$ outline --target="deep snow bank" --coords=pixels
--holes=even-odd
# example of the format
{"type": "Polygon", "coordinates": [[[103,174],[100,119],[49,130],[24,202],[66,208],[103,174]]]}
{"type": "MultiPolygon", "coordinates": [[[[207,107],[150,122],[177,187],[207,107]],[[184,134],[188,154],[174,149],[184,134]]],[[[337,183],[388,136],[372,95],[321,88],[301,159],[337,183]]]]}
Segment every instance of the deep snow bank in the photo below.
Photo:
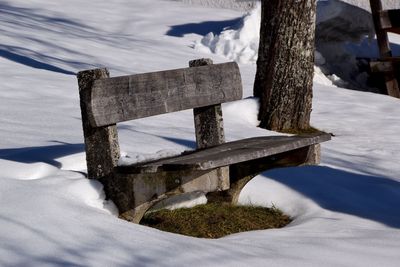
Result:
{"type": "Polygon", "coordinates": [[[361,41],[367,39],[370,41],[363,44],[369,48],[370,52],[366,57],[371,57],[377,54],[377,48],[373,46],[374,28],[371,14],[367,11],[356,6],[336,0],[330,0],[328,1],[319,1],[317,8],[316,43],[316,49],[324,59],[323,61],[316,60],[316,64],[321,68],[324,73],[331,77],[334,83],[339,86],[347,88],[360,89],[377,92],[377,90],[368,86],[368,75],[366,71],[369,67],[359,65],[368,63],[357,60],[357,55],[354,50],[348,50],[348,45],[361,48],[361,41]],[[335,78],[340,76],[340,79],[335,78]]]}
{"type": "Polygon", "coordinates": [[[234,29],[227,29],[219,35],[215,35],[211,32],[202,38],[200,43],[196,43],[195,47],[202,50],[206,50],[208,49],[213,53],[225,56],[229,59],[237,61],[241,63],[254,63],[257,59],[259,42],[260,22],[260,5],[257,5],[257,7],[243,17],[242,21],[240,21],[238,25],[233,26],[234,29]]]}

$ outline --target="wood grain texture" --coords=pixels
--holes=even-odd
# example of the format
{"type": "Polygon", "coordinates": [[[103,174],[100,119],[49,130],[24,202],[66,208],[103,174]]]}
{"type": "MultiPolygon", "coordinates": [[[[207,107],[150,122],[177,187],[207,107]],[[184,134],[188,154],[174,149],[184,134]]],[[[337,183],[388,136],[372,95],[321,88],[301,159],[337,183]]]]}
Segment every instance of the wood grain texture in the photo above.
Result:
{"type": "Polygon", "coordinates": [[[241,78],[238,65],[234,62],[220,64],[148,73],[97,80],[93,83],[90,96],[86,101],[88,102],[88,112],[91,126],[104,126],[124,121],[193,108],[211,105],[231,101],[242,99],[242,87],[241,78]]]}
{"type": "Polygon", "coordinates": [[[383,10],[381,1],[379,0],[370,0],[370,4],[372,13],[373,20],[377,38],[378,45],[380,52],[380,56],[383,57],[390,57],[392,56],[392,52],[390,46],[388,37],[386,31],[381,28],[380,17],[381,19],[380,13],[383,10]]]}
{"type": "Polygon", "coordinates": [[[273,155],[320,143],[331,139],[331,135],[324,133],[304,136],[267,136],[250,138],[222,144],[218,146],[192,152],[178,156],[137,165],[118,167],[123,172],[153,172],[162,171],[185,170],[207,170],[265,157],[273,155]]]}
{"type": "MultiPolygon", "coordinates": [[[[196,108],[193,109],[195,133],[196,139],[197,149],[201,149],[218,145],[225,143],[225,139],[223,119],[222,110],[221,104],[214,105],[196,108]]],[[[225,190],[229,189],[230,185],[229,172],[229,166],[219,168],[214,171],[214,175],[210,175],[210,179],[218,181],[219,186],[219,190],[225,190]]],[[[197,67],[201,66],[212,65],[213,61],[207,58],[193,60],[189,62],[189,67],[197,67]]]]}
{"type": "Polygon", "coordinates": [[[374,72],[378,73],[381,72],[394,72],[393,63],[389,61],[372,61],[369,63],[371,71],[374,72]]]}
{"type": "Polygon", "coordinates": [[[309,128],[310,116],[312,108],[312,92],[314,68],[315,33],[316,0],[308,0],[295,1],[290,0],[270,0],[261,2],[261,17],[260,40],[257,63],[257,68],[254,86],[254,95],[260,99],[260,109],[258,115],[260,122],[260,127],[281,132],[286,132],[294,130],[304,130],[309,128]]]}
{"type": "MultiPolygon", "coordinates": [[[[193,109],[194,119],[194,123],[196,140],[197,148],[200,149],[221,144],[225,142],[225,141],[222,112],[221,104],[217,104],[215,105],[207,106],[193,109]]],[[[197,59],[189,62],[189,67],[195,67],[211,65],[214,63],[211,59],[197,59]]]]}
{"type": "Polygon", "coordinates": [[[115,166],[117,165],[120,154],[118,139],[117,129],[115,124],[102,127],[92,127],[90,123],[89,115],[86,111],[88,101],[84,101],[90,97],[90,90],[95,80],[109,77],[109,73],[107,69],[96,69],[92,70],[84,71],[78,73],[77,76],[79,88],[81,112],[85,146],[87,166],[88,178],[100,179],[111,174],[115,166]]]}

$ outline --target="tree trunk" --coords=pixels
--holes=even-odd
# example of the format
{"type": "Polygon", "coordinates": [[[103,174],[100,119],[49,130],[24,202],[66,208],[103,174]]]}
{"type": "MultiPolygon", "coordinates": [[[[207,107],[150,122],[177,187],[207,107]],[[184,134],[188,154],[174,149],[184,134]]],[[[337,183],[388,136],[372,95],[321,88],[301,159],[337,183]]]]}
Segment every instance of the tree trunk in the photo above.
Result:
{"type": "Polygon", "coordinates": [[[308,129],[312,104],[312,91],[314,67],[315,27],[316,0],[262,0],[262,10],[259,53],[257,63],[257,70],[254,87],[254,95],[260,98],[260,107],[259,118],[261,122],[260,127],[277,131],[289,132],[308,129]]]}

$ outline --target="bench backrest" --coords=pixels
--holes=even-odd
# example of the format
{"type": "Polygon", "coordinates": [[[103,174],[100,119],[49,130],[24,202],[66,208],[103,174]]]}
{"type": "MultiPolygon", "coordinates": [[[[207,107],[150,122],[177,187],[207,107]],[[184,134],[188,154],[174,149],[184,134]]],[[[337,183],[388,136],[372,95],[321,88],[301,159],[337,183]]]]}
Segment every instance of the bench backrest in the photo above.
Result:
{"type": "Polygon", "coordinates": [[[155,115],[193,108],[195,132],[197,148],[204,148],[221,144],[225,142],[221,105],[220,103],[242,99],[242,84],[238,66],[235,62],[213,65],[212,59],[198,59],[189,62],[190,68],[172,70],[110,78],[107,69],[96,69],[79,72],[77,76],[79,88],[81,112],[85,146],[88,175],[89,178],[102,179],[113,174],[114,169],[118,163],[120,153],[116,123],[155,115]]]}
{"type": "Polygon", "coordinates": [[[242,86],[240,73],[237,63],[233,62],[226,63],[186,68],[140,74],[110,78],[106,78],[95,80],[89,91],[85,95],[86,99],[82,99],[86,104],[86,110],[91,126],[96,127],[109,125],[125,121],[161,114],[194,108],[213,105],[230,101],[238,100],[242,98],[242,86]]]}

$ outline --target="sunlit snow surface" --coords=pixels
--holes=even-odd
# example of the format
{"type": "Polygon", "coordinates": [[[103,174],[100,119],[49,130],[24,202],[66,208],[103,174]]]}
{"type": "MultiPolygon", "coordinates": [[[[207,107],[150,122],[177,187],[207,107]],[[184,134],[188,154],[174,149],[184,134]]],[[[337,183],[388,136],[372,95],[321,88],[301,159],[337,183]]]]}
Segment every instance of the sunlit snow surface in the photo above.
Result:
{"type": "MultiPolygon", "coordinates": [[[[334,134],[332,141],[322,144],[322,165],[313,167],[277,169],[260,174],[245,187],[240,202],[280,207],[295,219],[287,228],[237,234],[217,240],[196,239],[167,233],[119,220],[115,215],[115,207],[104,199],[104,193],[99,182],[84,179],[85,161],[76,76],[72,75],[80,70],[101,66],[108,66],[112,76],[183,67],[193,58],[212,57],[216,63],[226,61],[225,57],[193,49],[192,45],[212,30],[219,34],[225,26],[232,26],[242,16],[241,12],[190,6],[181,3],[156,0],[80,1],[72,0],[65,4],[47,0],[0,2],[1,21],[0,64],[1,87],[0,92],[0,266],[326,266],[398,266],[400,241],[400,188],[398,100],[385,96],[347,90],[331,86],[323,74],[315,74],[312,125],[334,134]]],[[[120,124],[119,131],[123,153],[130,155],[146,155],[191,149],[195,146],[192,111],[185,111],[120,124]]],[[[242,101],[223,105],[227,140],[274,133],[257,128],[257,100],[248,98],[242,101]]],[[[240,64],[246,98],[251,95],[255,66],[250,64],[240,64]]]]}

